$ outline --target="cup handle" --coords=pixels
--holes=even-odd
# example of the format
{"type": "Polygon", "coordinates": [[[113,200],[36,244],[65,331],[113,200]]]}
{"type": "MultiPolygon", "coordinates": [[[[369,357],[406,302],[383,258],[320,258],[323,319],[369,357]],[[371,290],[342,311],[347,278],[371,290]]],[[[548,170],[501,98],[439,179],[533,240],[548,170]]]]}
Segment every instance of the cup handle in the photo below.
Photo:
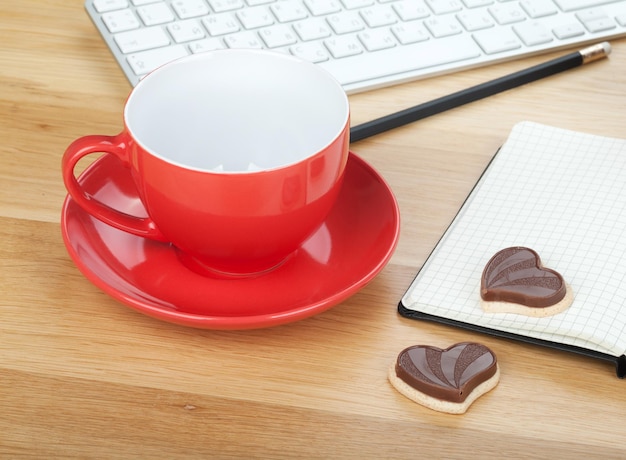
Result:
{"type": "Polygon", "coordinates": [[[62,166],[63,180],[68,191],[73,200],[82,208],[91,215],[105,223],[126,232],[142,237],[164,242],[168,241],[155,224],[151,218],[138,217],[124,213],[109,206],[98,200],[83,189],[77,179],[74,173],[76,165],[80,159],[91,153],[106,153],[116,155],[126,165],[130,164],[127,151],[129,142],[128,136],[122,133],[116,136],[92,135],[81,137],[70,144],[63,155],[62,166]]]}

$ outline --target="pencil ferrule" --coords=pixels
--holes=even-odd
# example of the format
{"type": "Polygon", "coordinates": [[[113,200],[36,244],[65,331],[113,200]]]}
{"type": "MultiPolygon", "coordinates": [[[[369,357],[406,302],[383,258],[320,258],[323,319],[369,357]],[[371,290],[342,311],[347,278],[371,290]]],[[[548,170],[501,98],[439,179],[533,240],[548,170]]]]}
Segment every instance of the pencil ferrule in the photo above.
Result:
{"type": "Polygon", "coordinates": [[[586,64],[603,58],[607,56],[606,48],[601,44],[595,44],[597,45],[590,46],[579,51],[582,57],[582,64],[586,64]]]}

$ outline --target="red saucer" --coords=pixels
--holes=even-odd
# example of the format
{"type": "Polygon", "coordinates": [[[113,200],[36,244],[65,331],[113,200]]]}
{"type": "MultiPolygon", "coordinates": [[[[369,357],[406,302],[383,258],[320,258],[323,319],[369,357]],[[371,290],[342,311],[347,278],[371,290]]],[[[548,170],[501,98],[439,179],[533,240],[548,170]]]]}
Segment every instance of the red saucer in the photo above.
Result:
{"type": "MultiPolygon", "coordinates": [[[[144,239],[110,227],[87,214],[68,195],[62,210],[61,223],[64,242],[71,257],[83,274],[97,286],[119,301],[144,314],[173,323],[207,329],[246,329],[267,327],[296,321],[324,311],[351,296],[379,273],[389,260],[396,246],[399,233],[399,211],[394,195],[382,177],[362,159],[350,153],[343,186],[338,201],[323,225],[303,246],[282,265],[270,272],[256,278],[220,279],[199,275],[181,264],[173,246],[144,239]]],[[[134,215],[145,215],[145,210],[138,197],[130,175],[115,156],[105,155],[93,163],[80,177],[79,181],[89,193],[113,207],[134,215]]]]}

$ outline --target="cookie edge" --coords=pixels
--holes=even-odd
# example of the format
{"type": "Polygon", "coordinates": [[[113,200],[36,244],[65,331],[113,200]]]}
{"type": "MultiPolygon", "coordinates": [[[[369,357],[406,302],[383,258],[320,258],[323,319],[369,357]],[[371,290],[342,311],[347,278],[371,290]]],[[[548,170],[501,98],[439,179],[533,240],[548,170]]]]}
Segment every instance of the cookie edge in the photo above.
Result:
{"type": "Polygon", "coordinates": [[[573,302],[574,298],[573,290],[569,284],[565,282],[566,290],[565,296],[559,302],[547,307],[530,307],[525,305],[512,302],[498,301],[485,301],[481,296],[480,301],[481,309],[486,313],[510,313],[539,318],[553,316],[562,312],[569,308],[573,302]]]}
{"type": "Polygon", "coordinates": [[[500,371],[499,364],[496,364],[496,373],[475,388],[467,397],[464,402],[458,403],[438,399],[428,395],[412,387],[397,376],[395,368],[397,362],[395,361],[389,368],[388,373],[388,379],[392,385],[399,393],[415,402],[432,410],[455,415],[464,414],[477,399],[493,389],[499,383],[500,377],[500,371]]]}

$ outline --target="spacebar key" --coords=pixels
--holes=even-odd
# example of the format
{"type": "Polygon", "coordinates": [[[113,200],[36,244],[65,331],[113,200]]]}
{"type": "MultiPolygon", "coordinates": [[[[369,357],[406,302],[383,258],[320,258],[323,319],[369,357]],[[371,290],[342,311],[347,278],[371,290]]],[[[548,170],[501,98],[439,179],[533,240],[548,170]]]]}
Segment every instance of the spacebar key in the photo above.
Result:
{"type": "Polygon", "coordinates": [[[342,85],[350,84],[427,68],[479,57],[481,53],[480,48],[473,41],[458,37],[449,37],[432,41],[400,46],[379,51],[323,62],[318,64],[333,74],[342,85]]]}
{"type": "Polygon", "coordinates": [[[593,7],[603,5],[617,2],[617,0],[555,0],[555,3],[565,12],[575,11],[580,9],[593,7]]]}

